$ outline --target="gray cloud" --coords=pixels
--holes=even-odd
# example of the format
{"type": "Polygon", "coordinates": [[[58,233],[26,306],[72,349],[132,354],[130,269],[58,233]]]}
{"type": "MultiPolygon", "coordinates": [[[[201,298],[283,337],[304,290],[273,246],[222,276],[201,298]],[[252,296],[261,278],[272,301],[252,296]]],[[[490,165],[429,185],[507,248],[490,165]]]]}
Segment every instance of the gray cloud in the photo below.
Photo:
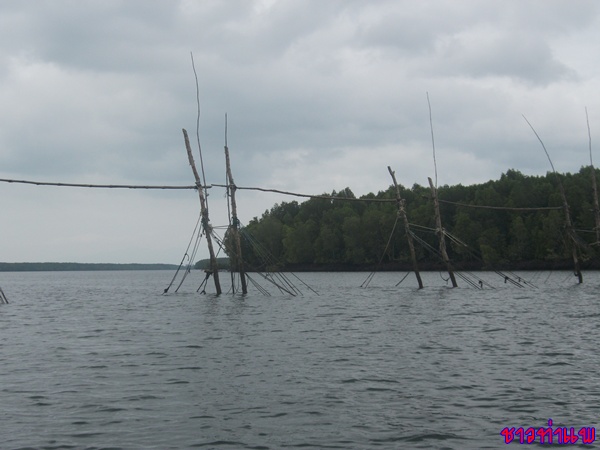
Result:
{"type": "MultiPolygon", "coordinates": [[[[208,182],[223,183],[224,114],[229,116],[228,140],[237,184],[319,193],[349,186],[358,195],[388,187],[387,165],[392,165],[404,185],[425,184],[433,169],[426,91],[430,93],[441,183],[475,183],[495,178],[511,167],[537,175],[550,169],[539,144],[520,115],[525,114],[545,141],[559,171],[572,171],[589,162],[584,107],[588,106],[593,133],[600,113],[598,66],[593,59],[599,42],[597,2],[527,1],[306,1],[66,1],[52,2],[10,2],[0,5],[0,177],[67,181],[155,184],[191,184],[180,128],[196,133],[196,88],[189,55],[193,52],[198,74],[201,105],[200,136],[208,182]]],[[[189,193],[61,193],[50,189],[0,185],[2,210],[12,212],[0,240],[4,260],[177,261],[197,215],[197,199],[189,193]],[[17,243],[26,241],[29,251],[20,253],[17,243]]],[[[239,206],[246,221],[285,197],[244,192],[239,206]]],[[[211,190],[211,212],[214,223],[227,223],[223,191],[211,190]]]]}

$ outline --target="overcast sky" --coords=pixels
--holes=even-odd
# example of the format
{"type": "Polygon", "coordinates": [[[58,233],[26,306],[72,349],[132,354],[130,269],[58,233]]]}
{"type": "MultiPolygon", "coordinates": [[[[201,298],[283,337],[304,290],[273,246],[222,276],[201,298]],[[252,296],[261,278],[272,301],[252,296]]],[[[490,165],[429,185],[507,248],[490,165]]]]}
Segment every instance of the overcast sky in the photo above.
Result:
{"type": "MultiPolygon", "coordinates": [[[[386,189],[391,181],[386,166],[394,168],[399,182],[406,186],[425,185],[434,172],[427,92],[431,103],[438,169],[438,184],[472,184],[498,178],[511,167],[529,175],[545,174],[551,168],[542,149],[522,115],[526,116],[544,141],[558,172],[573,172],[590,163],[585,107],[589,113],[592,141],[600,134],[600,2],[577,0],[430,1],[424,0],[220,0],[170,1],[136,0],[0,1],[0,178],[82,183],[193,185],[193,176],[187,161],[181,129],[186,128],[195,142],[197,109],[196,88],[190,55],[194,55],[199,84],[201,110],[200,133],[207,183],[224,184],[224,115],[228,113],[228,142],[236,184],[316,194],[350,187],[357,196],[386,189]]],[[[199,201],[195,191],[131,191],[41,187],[0,183],[0,261],[153,262],[179,263],[198,217],[199,201]]],[[[274,194],[239,191],[239,218],[244,224],[278,202],[295,199],[274,194]]],[[[216,227],[227,223],[227,207],[223,189],[214,187],[209,198],[211,221],[216,227]]]]}

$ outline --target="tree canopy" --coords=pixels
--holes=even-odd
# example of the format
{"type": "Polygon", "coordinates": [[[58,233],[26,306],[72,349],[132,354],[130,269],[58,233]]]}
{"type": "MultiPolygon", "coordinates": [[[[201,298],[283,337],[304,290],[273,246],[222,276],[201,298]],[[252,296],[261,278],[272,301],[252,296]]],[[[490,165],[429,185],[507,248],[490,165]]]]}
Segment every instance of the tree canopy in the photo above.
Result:
{"type": "MultiPolygon", "coordinates": [[[[563,206],[559,183],[563,184],[569,205],[572,221],[589,264],[594,261],[595,223],[591,167],[582,167],[578,173],[558,175],[550,172],[543,176],[527,176],[516,170],[509,170],[498,179],[475,185],[445,185],[438,188],[441,218],[444,229],[455,239],[449,239],[448,254],[457,267],[482,268],[502,267],[521,268],[566,267],[570,257],[571,242],[566,231],[564,210],[558,209],[534,209],[563,206]],[[498,209],[482,208],[478,206],[494,207],[498,209]]],[[[294,201],[280,203],[251,220],[242,230],[244,237],[244,258],[253,268],[262,269],[268,266],[317,268],[321,267],[364,268],[379,265],[410,267],[410,254],[402,221],[397,221],[397,206],[395,202],[373,202],[369,199],[396,199],[395,187],[391,186],[384,191],[367,194],[359,198],[366,201],[346,201],[356,197],[350,188],[324,195],[332,198],[312,198],[301,203],[294,201]]],[[[416,184],[409,188],[400,186],[401,197],[406,201],[406,210],[411,229],[418,238],[417,257],[423,268],[436,267],[439,258],[428,248],[437,246],[431,188],[416,184]]]]}

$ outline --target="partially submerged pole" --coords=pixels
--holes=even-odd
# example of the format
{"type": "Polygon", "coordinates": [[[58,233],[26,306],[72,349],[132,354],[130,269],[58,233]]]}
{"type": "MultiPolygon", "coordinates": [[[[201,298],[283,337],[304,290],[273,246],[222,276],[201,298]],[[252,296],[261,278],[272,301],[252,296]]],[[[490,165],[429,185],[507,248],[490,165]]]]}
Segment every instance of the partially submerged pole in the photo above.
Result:
{"type": "Polygon", "coordinates": [[[553,163],[545,146],[545,145],[534,128],[524,115],[523,116],[525,120],[532,130],[540,143],[546,155],[555,176],[556,177],[563,202],[563,208],[565,216],[565,226],[572,248],[571,247],[574,267],[574,273],[578,278],[579,284],[582,284],[583,280],[578,254],[578,243],[576,239],[576,234],[572,222],[569,208],[564,187],[560,178],[554,167],[553,163]]]}
{"type": "Polygon", "coordinates": [[[217,296],[221,294],[221,288],[218,273],[218,266],[213,247],[211,234],[212,232],[212,226],[210,225],[207,206],[203,191],[203,187],[195,164],[187,132],[184,128],[183,132],[188,159],[193,172],[200,201],[202,219],[201,220],[202,226],[206,237],[210,260],[210,272],[213,276],[217,296]]]}
{"type": "Polygon", "coordinates": [[[598,196],[597,181],[596,177],[597,177],[595,168],[593,164],[592,154],[592,150],[591,133],[589,122],[589,118],[586,107],[586,117],[588,132],[589,143],[590,165],[591,175],[592,179],[593,197],[594,206],[595,226],[595,230],[596,238],[595,245],[600,245],[600,209],[598,196]]]}
{"type": "Polygon", "coordinates": [[[590,166],[592,180],[594,208],[595,222],[595,226],[596,240],[594,244],[600,245],[600,207],[599,205],[598,194],[596,176],[596,171],[593,165],[590,166]]]}
{"type": "Polygon", "coordinates": [[[562,182],[558,178],[559,184],[559,188],[563,201],[563,208],[565,216],[565,225],[571,244],[572,256],[574,267],[574,273],[576,277],[577,275],[579,285],[583,283],[583,279],[578,256],[578,245],[577,241],[575,237],[575,231],[571,219],[569,207],[564,189],[562,182]]]}
{"type": "Polygon", "coordinates": [[[1,287],[0,288],[0,304],[7,304],[9,303],[7,298],[4,293],[1,287]]]}
{"type": "Polygon", "coordinates": [[[447,268],[448,273],[450,277],[453,287],[457,287],[457,284],[455,276],[451,266],[449,257],[446,250],[445,237],[444,231],[442,227],[437,190],[434,186],[431,178],[428,177],[429,184],[431,189],[434,203],[434,208],[436,224],[436,231],[438,235],[439,241],[439,248],[441,256],[447,268]]]}
{"type": "Polygon", "coordinates": [[[401,196],[399,187],[395,176],[395,172],[388,165],[388,170],[392,178],[396,191],[398,213],[403,220],[409,248],[414,271],[420,289],[422,289],[423,285],[418,266],[416,256],[412,234],[410,230],[409,222],[407,216],[405,208],[405,200],[401,196]]]}
{"type": "Polygon", "coordinates": [[[240,275],[241,285],[243,294],[247,294],[247,288],[246,277],[242,255],[241,243],[239,231],[239,220],[237,216],[237,208],[235,195],[236,187],[233,178],[230,163],[230,158],[227,143],[227,134],[225,134],[225,144],[224,149],[226,161],[226,168],[228,189],[231,200],[231,225],[230,230],[234,239],[235,251],[232,259],[233,261],[232,268],[236,269],[240,275]]]}

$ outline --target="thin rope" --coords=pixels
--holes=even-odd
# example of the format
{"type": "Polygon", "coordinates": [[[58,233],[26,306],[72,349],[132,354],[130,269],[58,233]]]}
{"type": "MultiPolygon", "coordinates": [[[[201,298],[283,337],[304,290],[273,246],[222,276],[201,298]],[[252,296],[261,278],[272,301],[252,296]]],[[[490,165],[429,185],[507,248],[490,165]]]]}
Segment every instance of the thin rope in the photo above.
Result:
{"type": "Polygon", "coordinates": [[[203,232],[199,229],[196,239],[191,255],[188,261],[188,264],[180,282],[178,286],[175,291],[177,293],[183,284],[189,273],[191,273],[191,269],[197,253],[203,232]]]}
{"type": "Polygon", "coordinates": [[[564,208],[562,206],[554,207],[503,207],[495,206],[475,205],[438,199],[439,202],[442,203],[451,204],[463,207],[473,208],[490,209],[498,210],[517,211],[527,211],[550,210],[560,210],[564,208]]]}
{"type": "Polygon", "coordinates": [[[292,271],[291,275],[293,276],[307,288],[311,291],[317,295],[319,295],[318,291],[317,291],[314,289],[300,278],[294,273],[292,271]]]}
{"type": "Polygon", "coordinates": [[[361,288],[365,288],[368,287],[368,286],[374,277],[377,272],[378,271],[372,271],[363,282],[360,286],[361,288]]]}
{"type": "MultiPolygon", "coordinates": [[[[399,218],[399,214],[397,214],[397,215],[386,245],[377,265],[377,269],[381,266],[383,259],[389,247],[395,231],[399,218]]],[[[375,271],[373,271],[371,275],[369,275],[365,281],[359,286],[365,288],[367,288],[374,276],[375,271]]]]}
{"type": "Polygon", "coordinates": [[[525,120],[530,127],[540,143],[544,151],[551,166],[553,173],[556,174],[556,171],[553,164],[545,145],[538,134],[534,128],[524,115],[522,115],[525,120]]]}
{"type": "MultiPolygon", "coordinates": [[[[246,232],[242,225],[240,234],[250,243],[257,255],[263,262],[266,268],[270,265],[274,266],[279,264],[267,249],[249,233],[246,232]]],[[[300,291],[286,275],[280,272],[271,272],[270,276],[277,279],[281,285],[286,285],[290,290],[298,295],[303,295],[302,291],[300,291]]],[[[300,279],[297,275],[292,272],[291,275],[295,277],[310,290],[317,294],[319,293],[306,283],[300,279]]],[[[270,279],[268,280],[279,286],[274,280],[270,279]]],[[[287,288],[285,291],[288,292],[287,288]]]]}
{"type": "Polygon", "coordinates": [[[290,295],[295,296],[297,295],[288,290],[284,287],[274,281],[269,275],[270,274],[264,274],[260,272],[256,272],[261,276],[267,281],[271,283],[275,286],[282,292],[288,293],[290,295]]]}
{"type": "Polygon", "coordinates": [[[172,279],[168,286],[164,290],[162,295],[166,295],[174,283],[180,271],[180,270],[184,263],[185,259],[189,257],[186,251],[172,279]]]}
{"type": "Polygon", "coordinates": [[[51,182],[25,180],[7,179],[0,179],[0,182],[15,184],[28,184],[42,186],[72,187],[87,188],[118,189],[141,189],[180,190],[188,190],[197,189],[197,186],[183,185],[178,186],[168,185],[129,185],[107,184],[94,184],[51,182]]]}
{"type": "Polygon", "coordinates": [[[434,170],[435,172],[435,186],[437,190],[438,180],[437,166],[436,157],[434,134],[432,116],[432,112],[430,100],[428,91],[426,94],[427,95],[427,99],[429,111],[429,115],[430,127],[432,143],[433,151],[434,170]]]}
{"type": "Polygon", "coordinates": [[[410,273],[411,272],[407,272],[404,276],[395,286],[396,287],[397,287],[407,278],[410,273]]]}
{"type": "Polygon", "coordinates": [[[169,290],[172,286],[175,281],[180,270],[187,256],[188,259],[189,257],[188,252],[195,235],[196,235],[197,230],[201,220],[201,215],[199,215],[199,216],[193,231],[189,242],[185,252],[181,261],[171,281],[165,290],[164,289],[163,295],[165,295],[169,290]]]}
{"type": "Polygon", "coordinates": [[[260,292],[264,295],[267,296],[271,296],[271,294],[259,284],[249,275],[247,273],[247,277],[250,281],[257,289],[260,292]]]}
{"type": "MultiPolygon", "coordinates": [[[[196,133],[197,143],[199,152],[201,169],[202,175],[202,183],[206,186],[206,179],[203,161],[202,151],[201,146],[199,134],[200,120],[200,107],[199,86],[197,73],[192,52],[190,52],[193,71],[194,72],[196,89],[197,110],[196,133]]],[[[205,192],[204,191],[205,196],[206,208],[208,212],[208,193],[205,186],[204,188],[205,192]]]]}
{"type": "MultiPolygon", "coordinates": [[[[315,199],[320,199],[340,201],[346,201],[384,203],[396,203],[396,199],[361,198],[340,197],[328,195],[319,195],[305,194],[266,188],[254,187],[245,187],[236,185],[236,190],[251,190],[265,192],[275,193],[292,196],[315,199]]],[[[226,188],[228,185],[218,184],[211,184],[210,186],[226,188]]]]}
{"type": "Polygon", "coordinates": [[[197,292],[199,292],[201,288],[205,287],[204,288],[201,293],[202,294],[206,294],[206,287],[208,280],[210,277],[212,273],[208,270],[206,270],[205,273],[205,277],[204,279],[196,291],[197,292]]]}
{"type": "MultiPolygon", "coordinates": [[[[473,249],[455,236],[445,230],[444,231],[444,235],[448,237],[451,241],[465,248],[470,256],[483,263],[484,262],[483,257],[479,254],[473,249]]],[[[502,272],[494,269],[494,272],[504,278],[505,282],[509,281],[513,284],[517,286],[522,288],[524,287],[520,282],[524,281],[521,277],[511,274],[512,276],[509,276],[502,272]],[[513,277],[519,279],[519,282],[518,282],[513,279],[513,277]]],[[[480,283],[484,280],[479,279],[480,283]]]]}
{"type": "Polygon", "coordinates": [[[9,304],[9,302],[1,287],[0,288],[0,301],[6,304],[9,304]]]}
{"type": "Polygon", "coordinates": [[[437,233],[437,229],[425,226],[412,223],[409,224],[411,228],[419,228],[433,233],[437,233]]]}

